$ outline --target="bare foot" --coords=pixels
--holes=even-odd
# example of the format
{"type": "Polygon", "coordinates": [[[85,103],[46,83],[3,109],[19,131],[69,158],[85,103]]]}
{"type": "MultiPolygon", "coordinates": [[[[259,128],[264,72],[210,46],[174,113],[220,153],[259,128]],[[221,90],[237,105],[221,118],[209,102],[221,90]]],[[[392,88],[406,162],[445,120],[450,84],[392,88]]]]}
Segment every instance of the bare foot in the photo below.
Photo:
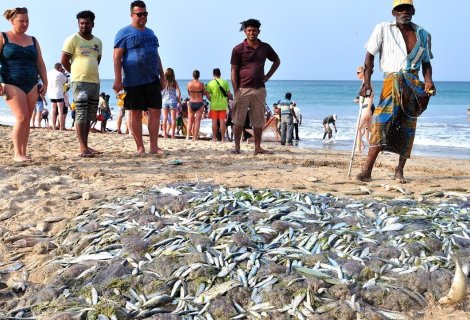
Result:
{"type": "Polygon", "coordinates": [[[371,173],[367,171],[364,170],[360,172],[356,177],[357,180],[365,182],[369,182],[372,181],[371,177],[371,173]]]}
{"type": "Polygon", "coordinates": [[[239,149],[235,149],[229,152],[232,154],[241,154],[241,151],[239,149]]]}
{"type": "Polygon", "coordinates": [[[134,156],[139,157],[144,157],[145,155],[145,149],[142,145],[142,147],[138,147],[136,153],[135,151],[134,156]]]}
{"type": "Polygon", "coordinates": [[[134,157],[145,157],[146,156],[145,152],[135,152],[134,155],[134,157]]]}
{"type": "Polygon", "coordinates": [[[273,154],[273,152],[265,149],[259,148],[260,149],[255,149],[254,154],[254,155],[263,154],[273,154]]]}
{"type": "Polygon", "coordinates": [[[87,149],[89,152],[90,153],[96,155],[98,154],[102,154],[103,152],[96,150],[92,148],[88,147],[87,149]]]}
{"type": "Polygon", "coordinates": [[[31,162],[32,160],[32,159],[26,156],[22,155],[18,156],[16,156],[12,159],[16,162],[22,163],[27,162],[31,162]]]}
{"type": "Polygon", "coordinates": [[[403,184],[407,183],[408,181],[404,178],[403,171],[399,170],[396,170],[395,173],[394,179],[400,183],[403,184]]]}
{"type": "Polygon", "coordinates": [[[157,149],[153,150],[150,151],[149,154],[159,155],[163,155],[164,154],[164,150],[160,148],[157,147],[157,149]]]}
{"type": "Polygon", "coordinates": [[[78,154],[79,157],[87,158],[91,158],[95,157],[95,155],[91,153],[85,153],[87,152],[78,154]]]}

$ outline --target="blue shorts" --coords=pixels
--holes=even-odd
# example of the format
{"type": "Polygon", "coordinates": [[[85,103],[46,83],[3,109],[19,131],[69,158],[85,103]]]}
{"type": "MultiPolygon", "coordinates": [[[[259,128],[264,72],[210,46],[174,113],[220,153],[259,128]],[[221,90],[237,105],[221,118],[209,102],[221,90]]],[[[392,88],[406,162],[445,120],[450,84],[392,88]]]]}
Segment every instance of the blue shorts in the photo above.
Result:
{"type": "Polygon", "coordinates": [[[167,109],[176,110],[177,108],[178,102],[168,102],[168,101],[163,103],[163,108],[167,109]]]}
{"type": "Polygon", "coordinates": [[[41,101],[37,101],[36,104],[34,112],[37,112],[42,113],[42,112],[44,109],[44,105],[42,99],[41,101]]]}

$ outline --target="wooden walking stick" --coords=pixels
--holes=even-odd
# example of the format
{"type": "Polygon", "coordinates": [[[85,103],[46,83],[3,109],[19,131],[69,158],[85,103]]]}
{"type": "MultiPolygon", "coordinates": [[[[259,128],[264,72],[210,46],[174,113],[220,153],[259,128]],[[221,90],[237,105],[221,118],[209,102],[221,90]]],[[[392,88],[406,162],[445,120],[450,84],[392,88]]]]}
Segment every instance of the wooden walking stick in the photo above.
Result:
{"type": "MultiPolygon", "coordinates": [[[[351,175],[352,164],[354,159],[356,145],[359,132],[359,126],[362,113],[362,112],[364,97],[360,96],[359,97],[359,103],[358,101],[359,107],[359,112],[356,124],[356,129],[355,136],[353,144],[353,149],[352,147],[350,162],[347,177],[349,179],[351,175]]],[[[372,91],[368,90],[366,92],[366,96],[370,96],[371,92],[372,91]]]]}

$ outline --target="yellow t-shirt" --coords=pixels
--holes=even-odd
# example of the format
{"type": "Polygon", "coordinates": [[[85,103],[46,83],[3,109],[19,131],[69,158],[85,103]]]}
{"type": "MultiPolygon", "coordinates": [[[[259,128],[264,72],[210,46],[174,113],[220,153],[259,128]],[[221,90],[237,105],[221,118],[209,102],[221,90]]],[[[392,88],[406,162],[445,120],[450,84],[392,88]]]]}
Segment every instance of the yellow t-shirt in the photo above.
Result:
{"type": "Polygon", "coordinates": [[[98,61],[102,55],[102,43],[100,39],[94,36],[90,41],[83,38],[77,33],[76,33],[65,40],[63,47],[63,52],[71,55],[71,82],[80,82],[99,83],[98,61]]]}

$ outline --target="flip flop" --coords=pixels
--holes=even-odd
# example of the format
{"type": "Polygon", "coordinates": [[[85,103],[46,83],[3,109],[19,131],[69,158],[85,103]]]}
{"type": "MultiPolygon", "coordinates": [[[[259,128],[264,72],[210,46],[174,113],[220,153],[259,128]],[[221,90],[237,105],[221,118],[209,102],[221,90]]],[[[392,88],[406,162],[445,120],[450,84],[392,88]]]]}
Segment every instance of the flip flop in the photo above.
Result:
{"type": "Polygon", "coordinates": [[[170,160],[168,163],[172,165],[182,165],[183,163],[183,161],[179,159],[174,159],[176,160],[170,160]]]}

